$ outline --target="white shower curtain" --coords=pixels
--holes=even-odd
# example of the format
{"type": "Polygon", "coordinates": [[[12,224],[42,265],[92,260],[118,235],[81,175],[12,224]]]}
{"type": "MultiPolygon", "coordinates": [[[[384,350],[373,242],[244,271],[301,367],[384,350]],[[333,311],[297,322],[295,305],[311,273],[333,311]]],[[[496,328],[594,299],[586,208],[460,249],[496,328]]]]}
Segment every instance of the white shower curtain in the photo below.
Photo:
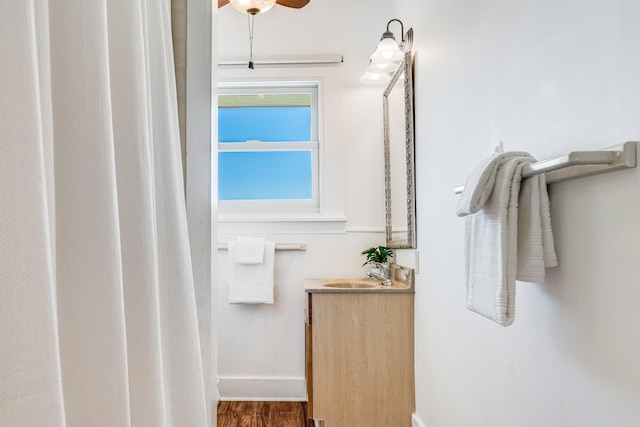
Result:
{"type": "Polygon", "coordinates": [[[0,0],[0,426],[92,427],[149,426],[201,427],[207,424],[193,282],[187,236],[171,46],[170,1],[132,0],[0,0]]]}

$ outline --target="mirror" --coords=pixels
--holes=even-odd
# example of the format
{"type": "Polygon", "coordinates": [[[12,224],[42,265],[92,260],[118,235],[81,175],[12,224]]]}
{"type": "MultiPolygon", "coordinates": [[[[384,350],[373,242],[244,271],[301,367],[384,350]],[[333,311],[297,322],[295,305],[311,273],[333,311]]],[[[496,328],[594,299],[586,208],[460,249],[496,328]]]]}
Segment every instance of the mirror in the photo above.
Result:
{"type": "Polygon", "coordinates": [[[386,245],[391,248],[401,249],[410,248],[416,248],[415,203],[414,121],[413,68],[411,52],[407,52],[385,91],[383,95],[385,183],[386,227],[386,245]]]}

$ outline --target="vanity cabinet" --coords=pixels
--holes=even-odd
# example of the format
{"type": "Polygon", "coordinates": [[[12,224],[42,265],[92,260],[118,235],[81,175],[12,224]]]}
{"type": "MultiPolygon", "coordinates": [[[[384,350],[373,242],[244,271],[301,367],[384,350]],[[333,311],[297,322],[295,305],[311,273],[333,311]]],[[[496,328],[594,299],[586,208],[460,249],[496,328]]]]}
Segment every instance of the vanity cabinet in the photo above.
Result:
{"type": "Polygon", "coordinates": [[[414,296],[413,292],[315,292],[307,290],[308,300],[305,330],[306,354],[306,371],[309,418],[324,421],[323,427],[411,427],[411,414],[415,411],[414,384],[414,296]]]}

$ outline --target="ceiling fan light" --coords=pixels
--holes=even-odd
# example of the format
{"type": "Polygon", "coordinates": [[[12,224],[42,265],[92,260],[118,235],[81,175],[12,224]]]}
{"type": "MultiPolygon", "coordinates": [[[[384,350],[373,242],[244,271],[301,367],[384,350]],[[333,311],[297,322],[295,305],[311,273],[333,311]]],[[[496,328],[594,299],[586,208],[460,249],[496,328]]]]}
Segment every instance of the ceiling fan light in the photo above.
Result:
{"type": "Polygon", "coordinates": [[[271,9],[276,2],[276,0],[230,0],[231,5],[238,11],[242,13],[257,14],[263,13],[271,9]]]}

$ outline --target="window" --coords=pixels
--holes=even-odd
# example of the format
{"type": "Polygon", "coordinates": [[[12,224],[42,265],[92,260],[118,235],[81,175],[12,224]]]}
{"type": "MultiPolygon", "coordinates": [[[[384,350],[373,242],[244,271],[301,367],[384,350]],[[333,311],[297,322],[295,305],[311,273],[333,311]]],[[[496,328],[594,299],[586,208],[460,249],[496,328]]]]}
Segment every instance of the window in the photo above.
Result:
{"type": "Polygon", "coordinates": [[[221,83],[219,88],[218,105],[218,188],[220,211],[230,213],[245,213],[258,211],[262,213],[319,213],[319,182],[318,91],[318,82],[271,83],[221,83]]]}

